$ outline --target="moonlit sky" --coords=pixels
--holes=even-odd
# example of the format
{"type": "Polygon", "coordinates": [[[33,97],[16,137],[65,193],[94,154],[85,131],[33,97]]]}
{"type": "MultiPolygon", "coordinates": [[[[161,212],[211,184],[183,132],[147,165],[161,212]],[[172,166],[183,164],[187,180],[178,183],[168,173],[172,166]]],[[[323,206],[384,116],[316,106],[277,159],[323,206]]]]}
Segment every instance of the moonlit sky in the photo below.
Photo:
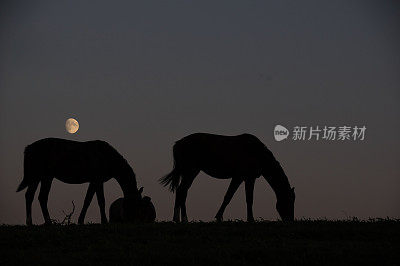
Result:
{"type": "MultiPolygon", "coordinates": [[[[200,132],[233,135],[247,132],[258,136],[273,152],[284,168],[292,185],[296,188],[296,217],[300,218],[393,217],[400,218],[400,125],[399,121],[400,107],[400,7],[397,1],[144,1],[50,1],[2,1],[0,5],[0,223],[21,224],[25,222],[24,192],[14,193],[23,175],[23,151],[25,146],[41,138],[56,137],[82,141],[100,139],[108,141],[127,159],[136,173],[139,186],[144,186],[144,194],[151,196],[160,220],[172,220],[173,195],[158,184],[157,180],[172,169],[172,144],[189,133],[200,132]],[[367,127],[365,141],[292,141],[275,142],[272,130],[277,123],[291,129],[295,126],[363,126],[367,127]],[[64,124],[68,117],[75,117],[81,123],[77,134],[67,134],[64,124]]],[[[230,181],[213,179],[201,173],[189,191],[187,204],[189,220],[213,220],[230,181]]],[[[70,211],[72,199],[77,204],[74,220],[76,222],[88,185],[68,185],[55,180],[49,198],[49,208],[52,218],[63,219],[62,210],[70,211]]],[[[276,219],[275,196],[265,180],[261,178],[256,181],[254,210],[255,218],[276,219]]],[[[242,184],[225,213],[225,219],[246,218],[244,188],[242,184]]],[[[107,207],[123,194],[115,180],[111,180],[104,185],[107,207]]],[[[100,217],[95,197],[87,215],[87,221],[100,222],[100,217]]],[[[36,199],[33,206],[34,223],[44,222],[36,199]]]]}

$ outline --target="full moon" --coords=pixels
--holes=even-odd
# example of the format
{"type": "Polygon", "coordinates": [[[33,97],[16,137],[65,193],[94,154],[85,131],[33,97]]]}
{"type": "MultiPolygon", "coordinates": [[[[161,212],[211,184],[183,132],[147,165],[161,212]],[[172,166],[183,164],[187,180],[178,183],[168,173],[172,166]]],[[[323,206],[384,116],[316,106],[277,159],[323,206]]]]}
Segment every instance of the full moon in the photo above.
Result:
{"type": "Polygon", "coordinates": [[[70,119],[67,119],[65,124],[66,130],[68,133],[73,134],[77,132],[79,128],[79,124],[77,120],[73,118],[68,118],[70,119]]]}

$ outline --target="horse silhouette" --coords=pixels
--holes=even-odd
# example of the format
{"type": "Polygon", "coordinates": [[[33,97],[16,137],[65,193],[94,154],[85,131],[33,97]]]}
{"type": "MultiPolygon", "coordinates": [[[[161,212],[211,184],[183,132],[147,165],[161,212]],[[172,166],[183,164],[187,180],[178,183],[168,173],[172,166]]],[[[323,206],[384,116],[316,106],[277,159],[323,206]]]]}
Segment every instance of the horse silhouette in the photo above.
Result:
{"type": "Polygon", "coordinates": [[[22,181],[18,187],[17,192],[27,188],[25,195],[26,203],[26,225],[32,225],[31,208],[34,196],[38,186],[41,182],[40,192],[38,197],[43,215],[46,224],[51,224],[51,221],[47,206],[48,196],[51,186],[53,178],[69,184],[76,184],[89,183],[82,210],[78,219],[78,224],[83,224],[86,213],[94,195],[96,193],[98,204],[100,208],[101,220],[102,223],[107,223],[107,219],[105,211],[105,201],[103,183],[114,177],[122,189],[125,198],[129,198],[134,201],[140,201],[141,197],[137,184],[134,172],[126,160],[111,145],[104,141],[97,140],[93,141],[81,142],[55,138],[46,138],[37,141],[27,146],[24,153],[24,176],[22,181]]]}
{"type": "Polygon", "coordinates": [[[133,201],[132,199],[120,198],[114,201],[110,206],[109,213],[109,217],[110,223],[145,222],[154,222],[156,217],[156,212],[153,204],[150,197],[146,196],[140,201],[133,201]]]}
{"type": "Polygon", "coordinates": [[[176,190],[173,221],[180,222],[180,213],[183,222],[188,221],[186,210],[186,201],[187,193],[193,181],[200,171],[202,171],[215,178],[222,179],[232,179],[221,206],[218,211],[215,217],[218,221],[222,221],[224,211],[238,188],[243,181],[245,182],[246,199],[247,207],[247,221],[254,221],[252,208],[253,202],[253,193],[255,180],[262,175],[267,181],[275,192],[277,200],[276,204],[276,208],[282,220],[286,221],[290,221],[294,220],[294,205],[295,197],[294,188],[291,188],[287,177],[279,162],[275,158],[270,150],[256,137],[250,134],[245,134],[234,136],[226,136],[203,133],[196,133],[187,136],[179,140],[174,144],[173,149],[174,166],[172,171],[168,174],[160,179],[160,183],[165,186],[169,186],[170,191],[174,192],[176,190]]]}

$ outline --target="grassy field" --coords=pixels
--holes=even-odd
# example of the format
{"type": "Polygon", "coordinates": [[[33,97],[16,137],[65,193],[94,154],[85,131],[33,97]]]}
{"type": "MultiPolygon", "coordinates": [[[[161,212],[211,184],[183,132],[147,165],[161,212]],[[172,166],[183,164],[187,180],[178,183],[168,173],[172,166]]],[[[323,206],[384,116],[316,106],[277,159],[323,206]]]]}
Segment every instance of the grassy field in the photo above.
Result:
{"type": "Polygon", "coordinates": [[[137,265],[289,265],[400,265],[400,220],[348,221],[322,221],[297,221],[292,223],[270,222],[265,221],[253,223],[237,222],[176,224],[168,222],[149,224],[90,225],[80,226],[75,225],[63,226],[59,225],[49,226],[0,226],[0,265],[120,265],[124,264],[137,265]]]}

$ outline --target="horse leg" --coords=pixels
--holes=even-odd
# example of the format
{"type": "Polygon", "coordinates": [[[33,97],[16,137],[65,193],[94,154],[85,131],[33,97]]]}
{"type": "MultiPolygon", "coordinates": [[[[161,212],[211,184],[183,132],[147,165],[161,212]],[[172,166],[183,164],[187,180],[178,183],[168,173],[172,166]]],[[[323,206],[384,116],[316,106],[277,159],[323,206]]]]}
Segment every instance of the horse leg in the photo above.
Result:
{"type": "Polygon", "coordinates": [[[42,212],[45,222],[45,224],[51,224],[51,220],[49,214],[47,205],[48,201],[48,197],[52,182],[52,178],[47,178],[42,180],[41,181],[41,186],[38,199],[39,199],[40,204],[42,212]]]}
{"type": "Polygon", "coordinates": [[[255,178],[250,178],[245,180],[246,201],[247,205],[247,221],[250,222],[254,222],[253,212],[252,208],[253,202],[254,186],[255,182],[255,178]]]}
{"type": "Polygon", "coordinates": [[[232,198],[234,194],[240,185],[243,181],[242,179],[238,178],[232,178],[231,182],[225,195],[224,198],[223,202],[215,217],[217,221],[222,221],[223,219],[223,214],[227,205],[228,205],[232,198]]]}
{"type": "Polygon", "coordinates": [[[187,221],[186,207],[185,205],[187,194],[187,192],[193,181],[199,172],[199,170],[194,170],[196,171],[186,171],[182,174],[182,178],[179,186],[178,187],[176,191],[175,199],[174,212],[173,221],[176,222],[180,222],[180,211],[182,215],[182,221],[185,222],[187,221]]]}
{"type": "Polygon", "coordinates": [[[181,216],[182,222],[188,222],[187,214],[186,209],[186,202],[187,194],[188,190],[192,184],[194,179],[200,171],[193,171],[192,173],[184,174],[182,175],[182,179],[181,183],[178,188],[177,192],[178,194],[178,189],[180,194],[179,197],[179,204],[181,211],[181,216]]]}
{"type": "Polygon", "coordinates": [[[105,202],[104,191],[104,187],[103,183],[96,185],[96,195],[98,203],[100,209],[101,219],[101,223],[104,224],[108,223],[105,211],[105,202]]]}
{"type": "Polygon", "coordinates": [[[189,188],[191,184],[189,185],[181,186],[179,190],[177,192],[181,193],[179,197],[179,204],[181,212],[181,221],[187,224],[188,220],[186,209],[186,203],[187,193],[189,188]]]}
{"type": "Polygon", "coordinates": [[[178,193],[178,188],[175,194],[175,199],[174,210],[173,221],[177,223],[180,222],[180,211],[179,200],[178,195],[181,195],[179,194],[178,193]]]}
{"type": "Polygon", "coordinates": [[[35,182],[29,185],[25,194],[26,206],[26,224],[28,225],[32,225],[32,216],[31,212],[32,208],[32,204],[34,197],[36,191],[38,186],[39,182],[35,182]]]}
{"type": "Polygon", "coordinates": [[[86,195],[84,200],[84,204],[82,208],[81,212],[78,219],[78,224],[82,224],[84,223],[84,219],[88,208],[92,200],[93,196],[95,192],[95,185],[91,183],[89,183],[89,187],[88,187],[86,195]]]}

